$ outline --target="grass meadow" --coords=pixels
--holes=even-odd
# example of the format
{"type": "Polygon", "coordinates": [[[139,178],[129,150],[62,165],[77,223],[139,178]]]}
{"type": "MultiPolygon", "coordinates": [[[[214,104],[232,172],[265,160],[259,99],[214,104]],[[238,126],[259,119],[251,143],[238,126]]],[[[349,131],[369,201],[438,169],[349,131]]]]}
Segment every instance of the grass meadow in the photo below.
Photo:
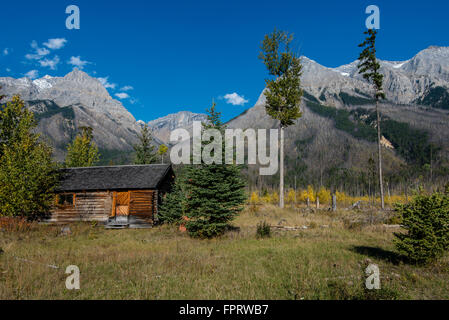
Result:
{"type": "Polygon", "coordinates": [[[394,232],[400,232],[400,227],[385,224],[385,214],[344,210],[335,212],[293,208],[279,209],[272,205],[249,206],[233,223],[236,228],[217,239],[207,240],[192,239],[172,226],[160,226],[144,230],[108,230],[94,224],[82,223],[70,225],[70,234],[61,232],[61,226],[37,225],[17,226],[0,230],[0,299],[449,299],[449,260],[447,256],[431,266],[420,267],[408,264],[396,251],[392,242],[394,232]],[[369,263],[376,263],[380,268],[381,290],[364,290],[365,279],[364,269],[369,263]],[[66,277],[65,270],[71,264],[80,268],[80,290],[68,290],[65,286],[66,277]],[[273,226],[271,237],[258,239],[256,232],[257,224],[264,221],[273,226]]]}

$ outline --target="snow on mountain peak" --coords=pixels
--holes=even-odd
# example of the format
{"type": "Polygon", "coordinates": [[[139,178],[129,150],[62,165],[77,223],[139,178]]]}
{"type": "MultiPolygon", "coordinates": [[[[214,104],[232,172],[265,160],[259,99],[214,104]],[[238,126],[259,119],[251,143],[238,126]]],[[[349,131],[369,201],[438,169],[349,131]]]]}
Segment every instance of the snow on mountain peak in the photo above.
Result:
{"type": "Polygon", "coordinates": [[[39,91],[48,89],[52,87],[52,84],[45,80],[52,78],[48,76],[42,77],[44,78],[34,80],[33,83],[37,88],[38,86],[39,91]]]}

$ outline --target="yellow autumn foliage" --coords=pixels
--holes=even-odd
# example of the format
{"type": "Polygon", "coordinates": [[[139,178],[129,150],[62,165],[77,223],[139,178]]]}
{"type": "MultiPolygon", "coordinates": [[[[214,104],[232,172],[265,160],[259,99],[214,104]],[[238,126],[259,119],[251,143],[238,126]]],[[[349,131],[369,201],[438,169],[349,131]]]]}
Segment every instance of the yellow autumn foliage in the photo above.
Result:
{"type": "Polygon", "coordinates": [[[329,189],[328,191],[325,187],[321,187],[317,195],[321,204],[330,204],[331,200],[331,193],[329,189]]]}
{"type": "MultiPolygon", "coordinates": [[[[296,196],[296,200],[298,204],[306,204],[309,197],[310,204],[315,203],[317,195],[321,204],[331,204],[332,198],[331,190],[322,187],[317,191],[310,185],[305,189],[298,190],[296,196]]],[[[372,198],[365,196],[351,196],[341,191],[336,191],[337,202],[337,206],[348,207],[359,201],[365,204],[372,204],[372,198]]],[[[251,193],[249,201],[250,204],[261,203],[278,205],[279,201],[279,194],[275,191],[260,197],[258,192],[255,191],[251,193]]],[[[394,206],[395,203],[406,203],[407,201],[405,195],[392,195],[390,196],[384,196],[385,204],[390,207],[394,206]]],[[[295,204],[295,191],[290,188],[285,196],[285,202],[288,204],[295,204]]],[[[380,206],[380,197],[376,197],[375,201],[375,205],[380,206]]]]}
{"type": "Polygon", "coordinates": [[[296,194],[294,190],[292,189],[290,189],[287,194],[286,198],[286,202],[290,204],[294,204],[295,202],[295,198],[296,194]]]}
{"type": "Polygon", "coordinates": [[[271,203],[274,204],[278,204],[279,202],[279,196],[277,192],[273,192],[271,196],[271,203]]]}
{"type": "Polygon", "coordinates": [[[258,204],[260,202],[260,198],[259,197],[258,192],[255,191],[251,193],[250,201],[249,202],[254,205],[254,204],[258,204]]]}

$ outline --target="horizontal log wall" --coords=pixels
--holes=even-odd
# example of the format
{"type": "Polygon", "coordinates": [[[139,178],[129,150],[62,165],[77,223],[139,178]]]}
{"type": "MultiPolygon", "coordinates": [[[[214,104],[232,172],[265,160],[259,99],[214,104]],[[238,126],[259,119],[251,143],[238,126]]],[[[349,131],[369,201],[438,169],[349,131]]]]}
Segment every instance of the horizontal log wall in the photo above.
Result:
{"type": "Polygon", "coordinates": [[[133,216],[149,221],[147,222],[152,222],[154,214],[154,208],[156,204],[154,195],[156,191],[146,190],[139,191],[130,191],[130,207],[129,212],[131,216],[133,216]]]}
{"type": "Polygon", "coordinates": [[[55,206],[52,211],[50,217],[46,222],[53,223],[67,223],[79,221],[93,221],[106,222],[112,211],[112,192],[87,192],[85,193],[75,193],[75,206],[69,207],[55,206]]]}

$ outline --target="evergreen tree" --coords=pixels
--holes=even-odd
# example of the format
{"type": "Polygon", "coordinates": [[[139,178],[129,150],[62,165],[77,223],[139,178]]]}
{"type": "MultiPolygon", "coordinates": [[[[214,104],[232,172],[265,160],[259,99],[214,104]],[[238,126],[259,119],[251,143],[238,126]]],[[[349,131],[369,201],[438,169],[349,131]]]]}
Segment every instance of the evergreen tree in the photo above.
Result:
{"type": "Polygon", "coordinates": [[[385,94],[383,91],[383,75],[379,72],[380,68],[380,65],[376,57],[376,46],[375,46],[377,31],[373,29],[369,29],[363,33],[368,36],[367,37],[364,42],[358,46],[364,48],[359,57],[360,64],[358,65],[359,73],[362,74],[364,79],[373,84],[375,90],[376,112],[377,119],[376,123],[377,129],[378,157],[378,169],[381,204],[382,209],[385,209],[384,198],[383,180],[382,173],[382,164],[381,141],[380,115],[379,110],[379,99],[385,99],[385,94]]]}
{"type": "MultiPolygon", "coordinates": [[[[185,205],[184,210],[185,214],[189,220],[186,224],[186,227],[192,237],[209,238],[223,234],[230,222],[243,208],[246,197],[244,190],[245,184],[241,177],[240,167],[234,164],[224,164],[224,144],[222,140],[221,152],[222,156],[222,163],[218,164],[214,163],[208,164],[193,165],[186,168],[186,173],[184,181],[185,185],[185,205]]],[[[215,104],[208,111],[208,123],[203,125],[205,129],[216,129],[223,133],[225,128],[220,119],[220,113],[215,111],[215,104]]],[[[206,142],[202,148],[207,144],[212,142],[206,142]]]]}
{"type": "Polygon", "coordinates": [[[14,96],[12,100],[0,108],[0,215],[9,216],[18,216],[36,218],[48,212],[54,200],[53,192],[58,182],[57,165],[52,159],[52,149],[44,143],[39,141],[40,136],[32,132],[36,125],[33,113],[25,108],[24,103],[18,96],[14,96]]]}
{"type": "Polygon", "coordinates": [[[154,145],[152,143],[153,139],[147,123],[141,129],[141,133],[138,138],[139,138],[139,144],[133,146],[136,153],[135,164],[152,164],[157,162],[156,154],[154,145]]]}
{"type": "Polygon", "coordinates": [[[394,242],[399,252],[407,256],[413,263],[428,263],[442,256],[449,250],[449,196],[441,193],[435,193],[431,195],[419,194],[409,203],[402,205],[398,204],[395,210],[401,214],[402,220],[401,224],[407,232],[395,233],[395,237],[394,242]]]}
{"type": "Polygon", "coordinates": [[[266,102],[266,113],[275,119],[279,120],[280,138],[280,193],[279,204],[282,209],[284,206],[284,128],[294,124],[294,121],[302,116],[300,109],[300,104],[303,93],[300,87],[300,79],[302,67],[300,60],[290,47],[293,40],[293,35],[275,29],[272,34],[266,35],[262,43],[261,50],[259,57],[265,64],[270,75],[276,77],[273,79],[266,79],[267,90],[265,90],[266,102]]]}
{"type": "Polygon", "coordinates": [[[175,183],[171,192],[166,194],[158,211],[158,218],[160,223],[173,224],[180,223],[185,215],[185,210],[184,212],[185,204],[185,191],[183,187],[182,173],[176,177],[175,183]]]}
{"type": "Polygon", "coordinates": [[[68,167],[90,167],[95,165],[99,160],[99,153],[98,148],[93,140],[92,128],[88,127],[81,127],[82,132],[76,136],[73,142],[68,146],[67,150],[67,154],[65,164],[68,167]]]}

